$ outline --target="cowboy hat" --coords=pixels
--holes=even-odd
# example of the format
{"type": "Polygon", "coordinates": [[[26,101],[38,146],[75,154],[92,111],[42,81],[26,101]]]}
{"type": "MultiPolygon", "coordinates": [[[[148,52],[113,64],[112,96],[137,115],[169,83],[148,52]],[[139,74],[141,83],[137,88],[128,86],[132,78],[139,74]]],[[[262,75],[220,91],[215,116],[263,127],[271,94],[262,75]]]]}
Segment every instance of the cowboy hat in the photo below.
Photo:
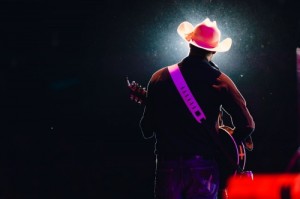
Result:
{"type": "Polygon", "coordinates": [[[217,25],[215,21],[211,22],[209,18],[206,18],[204,21],[194,27],[192,24],[186,21],[181,23],[178,27],[177,30],[178,34],[185,40],[191,44],[197,47],[210,51],[224,52],[229,50],[232,44],[232,40],[231,38],[227,38],[220,42],[221,34],[220,30],[217,27],[217,25]]]}

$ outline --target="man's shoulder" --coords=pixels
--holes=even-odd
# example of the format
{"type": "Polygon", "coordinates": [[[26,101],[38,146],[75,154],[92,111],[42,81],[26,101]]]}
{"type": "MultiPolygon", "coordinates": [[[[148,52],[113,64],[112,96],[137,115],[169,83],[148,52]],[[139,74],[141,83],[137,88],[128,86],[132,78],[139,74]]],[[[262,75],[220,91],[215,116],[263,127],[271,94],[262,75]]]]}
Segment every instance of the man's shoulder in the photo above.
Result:
{"type": "Polygon", "coordinates": [[[220,83],[224,86],[229,90],[238,90],[236,85],[232,79],[226,74],[222,72],[221,71],[221,75],[218,78],[219,83],[220,83]]]}
{"type": "Polygon", "coordinates": [[[169,74],[167,67],[169,66],[164,66],[166,67],[161,68],[154,72],[151,79],[159,79],[163,77],[167,77],[165,76],[169,74]]]}
{"type": "Polygon", "coordinates": [[[163,73],[167,70],[167,66],[166,66],[164,67],[163,67],[157,70],[152,74],[155,75],[163,73]]]}
{"type": "Polygon", "coordinates": [[[224,82],[232,84],[233,82],[233,81],[228,75],[223,72],[220,72],[220,74],[218,78],[220,80],[224,82]]]}

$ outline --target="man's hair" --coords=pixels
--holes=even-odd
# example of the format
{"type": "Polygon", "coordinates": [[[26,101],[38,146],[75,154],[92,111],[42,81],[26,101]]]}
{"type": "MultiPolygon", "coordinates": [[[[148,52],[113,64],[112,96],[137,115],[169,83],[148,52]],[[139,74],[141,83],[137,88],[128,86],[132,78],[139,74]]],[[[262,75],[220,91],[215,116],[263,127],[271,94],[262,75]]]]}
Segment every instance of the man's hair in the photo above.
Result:
{"type": "Polygon", "coordinates": [[[207,55],[211,53],[215,53],[214,51],[210,51],[200,48],[197,47],[191,44],[189,44],[190,48],[190,54],[192,55],[196,55],[203,58],[206,58],[207,55]]]}

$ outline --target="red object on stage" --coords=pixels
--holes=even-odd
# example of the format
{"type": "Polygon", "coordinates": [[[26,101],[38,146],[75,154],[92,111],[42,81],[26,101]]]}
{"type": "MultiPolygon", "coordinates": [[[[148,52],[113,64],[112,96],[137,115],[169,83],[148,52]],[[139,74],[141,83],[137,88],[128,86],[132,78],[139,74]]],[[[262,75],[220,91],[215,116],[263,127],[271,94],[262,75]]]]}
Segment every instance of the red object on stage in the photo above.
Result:
{"type": "Polygon", "coordinates": [[[255,174],[253,180],[252,180],[247,177],[241,176],[235,176],[229,179],[227,192],[228,194],[228,199],[300,199],[300,174],[255,174]]]}

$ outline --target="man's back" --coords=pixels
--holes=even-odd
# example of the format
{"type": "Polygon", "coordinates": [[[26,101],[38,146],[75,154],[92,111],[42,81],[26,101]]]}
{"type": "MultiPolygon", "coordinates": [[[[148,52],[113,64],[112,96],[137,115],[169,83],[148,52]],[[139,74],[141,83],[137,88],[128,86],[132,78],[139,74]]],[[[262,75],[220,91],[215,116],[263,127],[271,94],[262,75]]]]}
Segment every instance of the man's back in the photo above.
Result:
{"type": "MultiPolygon", "coordinates": [[[[190,155],[199,154],[208,156],[212,156],[214,152],[214,145],[207,128],[196,122],[192,115],[184,103],[171,78],[167,68],[163,68],[156,72],[152,77],[148,86],[147,108],[151,115],[156,115],[152,122],[154,122],[155,129],[148,129],[151,131],[155,131],[157,138],[157,153],[165,155],[190,155]]],[[[217,120],[221,103],[221,92],[213,87],[221,73],[221,72],[209,64],[207,61],[201,60],[197,57],[193,56],[189,56],[180,63],[179,64],[180,69],[187,83],[200,106],[204,111],[207,116],[208,120],[205,125],[209,125],[208,128],[216,132],[215,127],[217,120]]],[[[142,126],[145,126],[143,122],[147,122],[147,115],[146,114],[141,122],[142,126]]]]}

